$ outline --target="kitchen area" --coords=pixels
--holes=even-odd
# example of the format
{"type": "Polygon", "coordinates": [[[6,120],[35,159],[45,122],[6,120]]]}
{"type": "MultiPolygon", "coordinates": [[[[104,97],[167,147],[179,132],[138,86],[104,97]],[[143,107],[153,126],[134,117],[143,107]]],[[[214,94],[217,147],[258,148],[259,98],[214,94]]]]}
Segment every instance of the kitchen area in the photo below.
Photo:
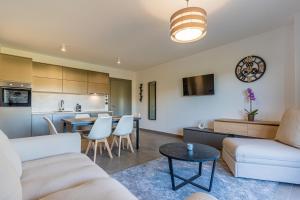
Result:
{"type": "Polygon", "coordinates": [[[59,133],[64,131],[63,119],[70,118],[74,118],[76,114],[88,114],[92,117],[96,117],[102,113],[106,113],[110,115],[118,115],[131,114],[131,81],[112,78],[106,73],[75,68],[32,61],[33,59],[4,54],[0,54],[0,86],[1,90],[0,95],[1,99],[0,104],[0,129],[7,134],[9,138],[15,138],[45,135],[49,134],[48,124],[43,117],[50,119],[59,133]]]}

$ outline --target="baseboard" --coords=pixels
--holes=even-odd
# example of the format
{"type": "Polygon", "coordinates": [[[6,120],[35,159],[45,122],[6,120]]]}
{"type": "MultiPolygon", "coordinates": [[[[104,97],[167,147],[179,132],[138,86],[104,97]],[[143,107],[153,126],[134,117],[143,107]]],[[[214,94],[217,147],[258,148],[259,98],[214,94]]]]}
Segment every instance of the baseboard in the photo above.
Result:
{"type": "Polygon", "coordinates": [[[173,134],[165,132],[164,132],[153,130],[148,129],[140,128],[141,131],[144,131],[155,134],[163,135],[171,137],[179,138],[183,138],[183,136],[181,135],[173,134]]]}

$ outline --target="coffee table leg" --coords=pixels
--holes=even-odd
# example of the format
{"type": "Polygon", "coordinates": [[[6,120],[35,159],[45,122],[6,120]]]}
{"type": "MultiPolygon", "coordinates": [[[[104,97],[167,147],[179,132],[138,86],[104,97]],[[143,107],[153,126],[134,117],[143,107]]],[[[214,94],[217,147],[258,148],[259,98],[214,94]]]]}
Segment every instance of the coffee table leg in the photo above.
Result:
{"type": "Polygon", "coordinates": [[[210,182],[208,190],[208,192],[210,192],[212,187],[214,175],[215,170],[216,160],[214,160],[213,163],[211,175],[210,182]]]}
{"type": "Polygon", "coordinates": [[[200,162],[199,165],[199,173],[198,173],[200,177],[202,174],[202,162],[200,162]]]}
{"type": "Polygon", "coordinates": [[[175,190],[175,183],[173,169],[172,159],[170,158],[168,158],[169,167],[171,179],[172,185],[172,189],[175,190]]]}

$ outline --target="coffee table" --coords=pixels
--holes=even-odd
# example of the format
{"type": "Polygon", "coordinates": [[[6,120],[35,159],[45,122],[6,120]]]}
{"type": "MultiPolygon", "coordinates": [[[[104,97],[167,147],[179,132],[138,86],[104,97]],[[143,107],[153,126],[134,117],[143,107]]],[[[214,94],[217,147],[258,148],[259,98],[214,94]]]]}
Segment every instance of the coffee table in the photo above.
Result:
{"type": "Polygon", "coordinates": [[[187,148],[187,144],[183,143],[171,143],[160,146],[159,151],[160,153],[168,158],[169,167],[172,185],[172,190],[176,190],[186,185],[186,184],[190,184],[197,187],[209,192],[211,191],[213,180],[216,162],[220,156],[220,152],[215,148],[207,145],[201,144],[193,143],[193,150],[188,152],[187,148]],[[180,176],[174,174],[173,165],[172,159],[190,162],[199,162],[199,169],[198,174],[187,179],[180,176]],[[202,162],[212,161],[213,163],[210,177],[209,186],[205,186],[194,183],[193,181],[198,178],[202,175],[202,162]],[[182,180],[184,181],[176,186],[175,186],[175,177],[182,180]]]}

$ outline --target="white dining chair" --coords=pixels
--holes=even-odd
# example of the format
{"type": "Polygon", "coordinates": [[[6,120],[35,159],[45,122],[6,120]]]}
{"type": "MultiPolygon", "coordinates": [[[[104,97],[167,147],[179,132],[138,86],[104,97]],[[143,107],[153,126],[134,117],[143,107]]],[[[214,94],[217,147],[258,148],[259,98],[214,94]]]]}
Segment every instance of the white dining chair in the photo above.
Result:
{"type": "Polygon", "coordinates": [[[43,119],[47,122],[48,126],[49,132],[50,135],[54,135],[58,134],[58,133],[54,125],[50,119],[48,117],[44,116],[43,119]]]}
{"type": "Polygon", "coordinates": [[[126,115],[122,116],[117,125],[113,133],[112,133],[114,137],[112,142],[111,149],[112,149],[116,141],[118,144],[118,156],[120,156],[120,154],[122,143],[122,139],[126,139],[132,153],[134,153],[134,152],[131,140],[129,135],[132,133],[133,129],[133,116],[131,115],[126,115]]]}
{"type": "Polygon", "coordinates": [[[101,145],[103,142],[108,152],[110,158],[113,158],[107,139],[111,134],[112,121],[112,117],[110,116],[108,117],[99,117],[95,122],[88,136],[85,136],[89,141],[85,154],[88,154],[89,150],[92,145],[94,145],[94,162],[96,162],[97,148],[98,143],[100,143],[100,154],[102,154],[102,150],[101,145]]]}
{"type": "MultiPolygon", "coordinates": [[[[79,126],[76,131],[80,132],[78,133],[88,134],[91,129],[91,127],[89,126],[79,126]]],[[[76,113],[75,118],[78,119],[90,118],[90,114],[86,113],[79,113],[81,114],[77,114],[76,113]]]]}
{"type": "Polygon", "coordinates": [[[111,116],[107,113],[100,113],[99,112],[98,117],[106,117],[111,116]]]}

